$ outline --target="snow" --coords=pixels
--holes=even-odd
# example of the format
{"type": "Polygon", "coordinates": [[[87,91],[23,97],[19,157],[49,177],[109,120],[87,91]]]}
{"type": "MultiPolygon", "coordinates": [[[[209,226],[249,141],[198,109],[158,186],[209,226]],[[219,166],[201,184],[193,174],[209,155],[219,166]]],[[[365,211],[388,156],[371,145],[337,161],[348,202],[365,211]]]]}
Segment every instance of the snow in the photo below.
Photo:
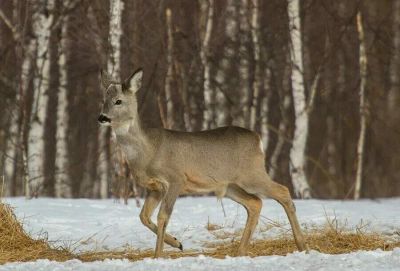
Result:
{"type": "MultiPolygon", "coordinates": [[[[52,199],[42,198],[31,200],[20,198],[7,198],[3,200],[16,208],[15,212],[18,218],[23,220],[25,229],[34,236],[46,233],[53,244],[67,246],[77,251],[114,249],[129,246],[142,249],[155,248],[155,235],[141,224],[139,217],[140,209],[132,202],[127,206],[112,200],[66,199],[52,199]]],[[[137,262],[132,262],[121,260],[109,260],[102,262],[85,263],[75,260],[60,263],[43,260],[27,263],[11,263],[0,266],[0,270],[127,270],[175,270],[179,268],[186,270],[229,270],[233,267],[237,270],[313,270],[331,270],[339,268],[343,270],[400,270],[400,248],[390,252],[377,251],[367,252],[363,251],[341,255],[327,255],[313,251],[309,254],[295,253],[283,257],[279,256],[228,258],[221,260],[204,257],[173,259],[147,259],[137,262]]],[[[361,227],[365,230],[378,231],[390,237],[396,237],[400,231],[400,198],[394,199],[350,201],[319,200],[295,201],[298,217],[303,227],[324,225],[328,219],[335,219],[351,228],[361,227]]],[[[217,241],[214,235],[205,228],[208,222],[223,226],[225,231],[234,232],[243,228],[247,214],[241,206],[227,199],[223,200],[224,213],[220,203],[214,198],[205,198],[179,198],[176,204],[167,231],[179,239],[183,244],[184,249],[202,249],[205,241],[217,241]]],[[[290,227],[282,207],[273,200],[265,200],[259,223],[254,238],[270,237],[282,232],[289,232],[290,227]],[[284,227],[280,228],[272,227],[276,222],[284,227]]],[[[166,244],[165,249],[175,250],[166,244]]],[[[156,212],[152,219],[156,219],[156,212]]]]}
{"type": "Polygon", "coordinates": [[[83,263],[77,260],[73,260],[61,263],[45,260],[41,260],[34,262],[14,264],[8,264],[0,266],[0,270],[18,271],[27,270],[53,270],[62,271],[79,270],[84,271],[88,270],[105,271],[130,270],[145,271],[149,270],[156,271],[183,270],[187,271],[208,270],[219,271],[232,270],[232,266],[236,270],[251,270],[255,271],[262,270],[306,270],[311,271],[322,270],[326,271],[349,270],[383,270],[387,271],[394,270],[400,270],[400,249],[396,249],[392,252],[373,251],[371,252],[357,252],[349,254],[339,255],[327,255],[313,251],[308,254],[302,253],[294,253],[287,256],[266,256],[254,258],[244,257],[220,259],[215,259],[203,256],[182,258],[173,260],[169,259],[146,259],[142,261],[134,262],[130,262],[127,260],[108,260],[89,263],[83,263]]]}

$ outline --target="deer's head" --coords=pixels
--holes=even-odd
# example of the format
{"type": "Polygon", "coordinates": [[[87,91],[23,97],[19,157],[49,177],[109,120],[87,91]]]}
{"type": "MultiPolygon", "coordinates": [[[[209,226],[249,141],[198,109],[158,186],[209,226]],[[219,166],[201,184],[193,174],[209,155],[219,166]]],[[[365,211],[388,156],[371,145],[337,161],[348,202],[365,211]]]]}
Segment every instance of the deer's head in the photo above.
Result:
{"type": "Polygon", "coordinates": [[[136,92],[141,88],[142,82],[142,77],[143,73],[142,69],[138,69],[128,78],[123,82],[115,82],[107,72],[101,72],[101,80],[104,91],[104,99],[102,111],[98,119],[100,124],[108,126],[117,126],[125,123],[138,117],[136,92]]]}

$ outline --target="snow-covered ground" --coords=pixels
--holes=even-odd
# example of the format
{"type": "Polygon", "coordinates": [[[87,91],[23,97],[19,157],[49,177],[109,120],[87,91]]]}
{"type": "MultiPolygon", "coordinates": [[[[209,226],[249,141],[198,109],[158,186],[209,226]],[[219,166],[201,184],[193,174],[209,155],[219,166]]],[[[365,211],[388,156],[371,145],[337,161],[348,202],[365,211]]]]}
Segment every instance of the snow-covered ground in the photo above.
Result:
{"type": "MultiPolygon", "coordinates": [[[[24,226],[33,236],[46,232],[50,241],[57,245],[69,246],[77,251],[114,249],[128,246],[142,249],[153,248],[155,244],[155,235],[142,225],[139,219],[140,209],[136,207],[133,201],[127,206],[112,200],[37,199],[28,201],[22,198],[8,198],[3,200],[15,207],[16,216],[23,220],[24,226]]],[[[341,255],[328,255],[312,251],[309,255],[302,253],[294,253],[284,257],[277,256],[229,258],[220,260],[204,257],[175,259],[177,260],[162,259],[156,260],[148,259],[138,262],[130,262],[122,260],[108,260],[103,262],[83,263],[76,260],[60,263],[43,260],[30,263],[12,263],[0,266],[0,270],[128,270],[175,270],[179,268],[186,270],[231,270],[234,266],[234,270],[338,270],[400,270],[400,248],[390,252],[377,251],[369,252],[359,252],[341,255]]],[[[324,225],[327,219],[337,219],[350,228],[361,227],[365,230],[377,231],[393,237],[400,232],[400,199],[393,199],[350,201],[324,201],[320,200],[296,201],[297,213],[302,226],[324,225]]],[[[246,212],[242,207],[227,199],[223,200],[224,213],[220,203],[214,198],[182,198],[177,201],[167,230],[182,242],[184,249],[202,249],[205,241],[216,241],[214,235],[205,228],[208,222],[223,226],[225,231],[235,232],[245,226],[246,212]]],[[[287,219],[282,207],[272,200],[265,200],[260,222],[254,237],[263,238],[282,232],[282,228],[270,227],[277,222],[289,230],[287,219]]]]}

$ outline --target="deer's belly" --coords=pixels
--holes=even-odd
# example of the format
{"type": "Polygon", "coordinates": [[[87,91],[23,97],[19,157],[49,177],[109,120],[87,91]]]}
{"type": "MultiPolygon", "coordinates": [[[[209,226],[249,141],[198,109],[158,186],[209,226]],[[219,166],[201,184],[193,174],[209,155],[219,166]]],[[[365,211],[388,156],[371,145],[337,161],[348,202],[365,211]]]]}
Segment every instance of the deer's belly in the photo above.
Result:
{"type": "Polygon", "coordinates": [[[182,189],[181,194],[184,195],[196,194],[200,195],[203,194],[214,193],[219,198],[224,197],[228,184],[220,180],[218,180],[210,176],[198,176],[194,174],[185,174],[186,180],[182,189]]]}

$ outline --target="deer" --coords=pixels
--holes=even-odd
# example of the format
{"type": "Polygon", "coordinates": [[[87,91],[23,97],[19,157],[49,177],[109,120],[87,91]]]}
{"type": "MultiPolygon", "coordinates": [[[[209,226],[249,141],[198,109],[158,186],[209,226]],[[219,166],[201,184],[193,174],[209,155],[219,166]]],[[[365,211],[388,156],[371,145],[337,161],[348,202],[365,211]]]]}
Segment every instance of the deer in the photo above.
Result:
{"type": "Polygon", "coordinates": [[[250,241],[258,222],[262,205],[262,198],[268,197],[277,201],[284,209],[290,223],[296,245],[300,251],[307,250],[307,246],[296,215],[296,210],[289,191],[287,187],[273,181],[267,173],[265,166],[265,156],[261,139],[257,133],[241,127],[229,126],[195,132],[176,131],[163,128],[147,128],[141,123],[138,112],[138,102],[136,94],[142,87],[143,69],[137,69],[125,80],[121,82],[115,81],[107,72],[101,72],[101,83],[104,90],[104,99],[101,113],[97,120],[101,125],[110,126],[116,138],[117,142],[125,154],[130,168],[133,172],[137,184],[146,189],[147,193],[142,209],[139,216],[142,224],[156,234],[156,242],[154,254],[155,258],[162,257],[164,243],[183,251],[182,243],[173,236],[165,232],[177,198],[182,195],[201,195],[214,193],[218,199],[225,197],[231,199],[244,207],[247,212],[247,219],[237,252],[238,257],[247,255],[250,241]],[[160,205],[156,225],[150,218],[159,204],[160,205]]]}

